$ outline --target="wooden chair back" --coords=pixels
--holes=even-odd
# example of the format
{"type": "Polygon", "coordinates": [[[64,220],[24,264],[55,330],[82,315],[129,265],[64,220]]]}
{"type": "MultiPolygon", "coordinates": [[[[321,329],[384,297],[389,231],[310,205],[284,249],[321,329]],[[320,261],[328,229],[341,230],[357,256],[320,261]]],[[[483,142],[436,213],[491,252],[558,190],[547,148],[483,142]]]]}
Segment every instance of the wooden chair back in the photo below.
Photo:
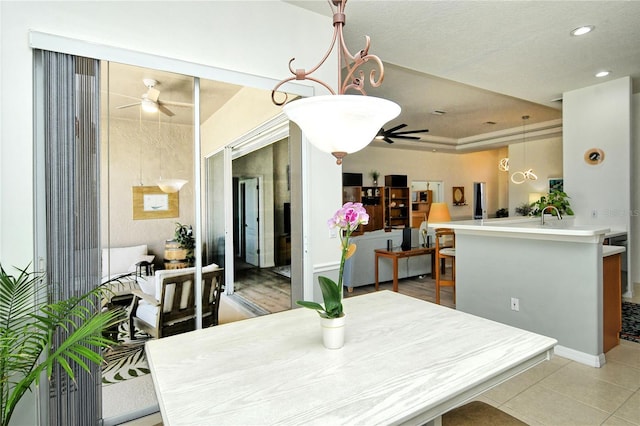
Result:
{"type": "MultiPolygon", "coordinates": [[[[129,326],[131,338],[135,339],[135,326],[156,338],[195,330],[196,319],[195,288],[194,274],[192,270],[191,272],[179,275],[172,274],[162,278],[159,300],[141,291],[135,291],[130,313],[130,322],[129,326]],[[144,319],[138,317],[139,310],[144,310],[144,319]],[[140,303],[144,303],[144,308],[140,303]]],[[[202,273],[202,326],[207,327],[217,325],[219,321],[219,311],[221,295],[224,289],[224,269],[215,269],[202,273]]]]}

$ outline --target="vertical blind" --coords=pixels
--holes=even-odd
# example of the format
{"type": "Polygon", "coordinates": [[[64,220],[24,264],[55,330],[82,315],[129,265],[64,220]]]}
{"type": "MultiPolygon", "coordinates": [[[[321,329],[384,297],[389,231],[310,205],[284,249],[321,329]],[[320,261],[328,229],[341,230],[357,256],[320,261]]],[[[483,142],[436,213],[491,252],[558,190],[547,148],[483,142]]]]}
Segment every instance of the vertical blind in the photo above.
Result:
{"type": "MultiPolygon", "coordinates": [[[[36,81],[36,87],[41,88],[40,99],[43,103],[37,127],[43,134],[35,140],[44,144],[43,161],[36,167],[44,167],[44,182],[36,181],[44,186],[36,191],[41,193],[46,213],[44,236],[44,250],[48,295],[51,302],[81,295],[100,285],[99,175],[99,61],[55,52],[36,50],[36,81]]],[[[70,380],[60,367],[56,366],[50,382],[47,407],[41,419],[52,425],[94,425],[99,423],[101,416],[101,367],[90,362],[90,374],[73,363],[75,381],[70,380]]],[[[60,334],[54,337],[56,346],[65,336],[60,334]]]]}

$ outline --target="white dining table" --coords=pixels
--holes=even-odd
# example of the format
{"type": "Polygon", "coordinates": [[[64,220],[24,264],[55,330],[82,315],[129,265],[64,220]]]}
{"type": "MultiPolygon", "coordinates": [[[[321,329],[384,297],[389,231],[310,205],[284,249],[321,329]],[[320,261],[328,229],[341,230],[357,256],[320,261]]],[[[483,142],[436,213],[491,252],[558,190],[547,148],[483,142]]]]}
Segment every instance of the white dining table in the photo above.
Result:
{"type": "Polygon", "coordinates": [[[348,318],[344,348],[329,351],[323,347],[318,315],[313,311],[301,308],[226,324],[151,341],[146,344],[146,352],[164,425],[230,425],[359,424],[363,425],[418,424],[439,419],[441,415],[515,375],[551,357],[556,340],[390,291],[381,291],[344,299],[344,307],[348,318]]]}

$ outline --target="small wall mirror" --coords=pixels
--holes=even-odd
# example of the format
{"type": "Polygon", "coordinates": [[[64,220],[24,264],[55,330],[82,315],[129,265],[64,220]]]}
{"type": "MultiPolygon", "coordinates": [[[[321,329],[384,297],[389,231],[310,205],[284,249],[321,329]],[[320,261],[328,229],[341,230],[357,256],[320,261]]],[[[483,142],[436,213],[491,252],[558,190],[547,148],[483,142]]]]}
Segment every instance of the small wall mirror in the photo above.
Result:
{"type": "Polygon", "coordinates": [[[453,204],[456,205],[464,205],[466,204],[464,194],[464,187],[454,187],[452,188],[453,194],[453,204]]]}

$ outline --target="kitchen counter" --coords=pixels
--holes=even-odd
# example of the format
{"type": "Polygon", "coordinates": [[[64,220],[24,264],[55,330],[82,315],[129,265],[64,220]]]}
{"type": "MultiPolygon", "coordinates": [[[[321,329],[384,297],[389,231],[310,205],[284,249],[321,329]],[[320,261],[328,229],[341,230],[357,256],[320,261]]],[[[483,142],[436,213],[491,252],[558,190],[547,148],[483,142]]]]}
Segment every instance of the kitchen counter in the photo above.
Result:
{"type": "Polygon", "coordinates": [[[450,228],[460,232],[472,234],[480,231],[483,235],[508,234],[521,238],[581,241],[587,242],[602,241],[611,228],[604,226],[594,225],[574,226],[574,219],[569,217],[559,220],[552,216],[545,216],[545,224],[541,226],[541,219],[525,217],[521,218],[510,218],[458,221],[438,223],[429,223],[428,227],[437,228],[450,228]]]}
{"type": "Polygon", "coordinates": [[[599,225],[576,226],[572,217],[559,220],[547,214],[544,225],[540,225],[540,218],[513,218],[457,221],[442,223],[429,223],[430,228],[452,228],[456,234],[456,309],[558,339],[556,354],[590,366],[599,367],[606,362],[603,338],[603,256],[611,257],[619,249],[614,246],[603,246],[604,236],[611,232],[610,227],[599,225]]]}

